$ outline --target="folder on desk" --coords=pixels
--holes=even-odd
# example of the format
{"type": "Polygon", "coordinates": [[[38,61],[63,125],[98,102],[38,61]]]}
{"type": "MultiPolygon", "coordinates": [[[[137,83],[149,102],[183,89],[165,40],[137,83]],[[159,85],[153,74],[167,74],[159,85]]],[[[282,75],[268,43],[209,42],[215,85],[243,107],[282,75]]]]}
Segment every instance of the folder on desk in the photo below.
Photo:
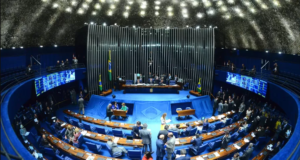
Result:
{"type": "Polygon", "coordinates": [[[134,125],[129,125],[130,128],[134,127],[134,125]]]}
{"type": "Polygon", "coordinates": [[[101,120],[100,123],[105,123],[105,121],[103,120],[101,120]]]}
{"type": "Polygon", "coordinates": [[[133,140],[126,140],[126,143],[133,143],[133,140]]]}
{"type": "Polygon", "coordinates": [[[216,135],[215,131],[213,134],[212,132],[212,136],[215,136],[216,135]]]}
{"type": "Polygon", "coordinates": [[[63,147],[65,150],[69,150],[70,148],[70,147],[66,145],[63,147]]]}
{"type": "Polygon", "coordinates": [[[103,158],[97,158],[97,160],[106,160],[103,158]]]}
{"type": "Polygon", "coordinates": [[[215,157],[215,154],[212,154],[208,155],[208,158],[210,159],[215,157]]]}
{"type": "Polygon", "coordinates": [[[94,119],[92,118],[88,118],[89,121],[92,121],[94,119]]]}
{"type": "Polygon", "coordinates": [[[83,157],[84,154],[82,153],[77,153],[76,155],[80,157],[83,157]]]}
{"type": "Polygon", "coordinates": [[[232,149],[229,147],[228,147],[224,150],[229,151],[232,149]]]}
{"type": "Polygon", "coordinates": [[[115,123],[114,126],[119,126],[121,124],[115,123]]]}
{"type": "Polygon", "coordinates": [[[52,142],[56,144],[58,141],[56,140],[52,140],[54,141],[52,142]]]}
{"type": "Polygon", "coordinates": [[[187,140],[183,139],[179,140],[181,143],[187,142],[187,140]]]}
{"type": "Polygon", "coordinates": [[[77,117],[81,118],[84,116],[80,115],[77,117]]]}
{"type": "Polygon", "coordinates": [[[97,135],[93,134],[90,134],[90,137],[95,137],[97,135]]]}

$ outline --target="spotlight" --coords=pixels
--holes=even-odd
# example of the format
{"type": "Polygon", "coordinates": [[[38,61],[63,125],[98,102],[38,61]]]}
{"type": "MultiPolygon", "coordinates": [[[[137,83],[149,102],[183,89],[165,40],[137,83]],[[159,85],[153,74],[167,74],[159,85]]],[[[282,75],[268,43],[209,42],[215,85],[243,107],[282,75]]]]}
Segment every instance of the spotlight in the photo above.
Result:
{"type": "Polygon", "coordinates": [[[197,26],[196,29],[199,29],[199,26],[197,26]]]}
{"type": "Polygon", "coordinates": [[[282,52],[279,52],[277,53],[282,54],[282,52]]]}
{"type": "Polygon", "coordinates": [[[112,95],[113,100],[116,96],[114,95],[112,95]]]}
{"type": "Polygon", "coordinates": [[[12,47],[12,49],[15,49],[15,47],[12,47]]]}
{"type": "Polygon", "coordinates": [[[167,29],[169,29],[169,26],[167,26],[167,29]]]}
{"type": "Polygon", "coordinates": [[[95,24],[93,23],[95,22],[90,22],[91,25],[95,24]]]}
{"type": "Polygon", "coordinates": [[[267,53],[270,51],[266,50],[266,54],[267,53]]]}
{"type": "Polygon", "coordinates": [[[103,23],[103,26],[106,26],[106,23],[103,23]]]}
{"type": "Polygon", "coordinates": [[[23,46],[22,46],[19,48],[23,49],[23,46]]]}
{"type": "Polygon", "coordinates": [[[56,43],[54,46],[55,47],[57,47],[56,43]]]}
{"type": "Polygon", "coordinates": [[[135,25],[133,25],[133,28],[135,28],[135,25]]]}
{"type": "Polygon", "coordinates": [[[190,97],[190,95],[187,95],[188,100],[190,97]]]}
{"type": "Polygon", "coordinates": [[[43,48],[42,44],[41,46],[40,44],[40,48],[43,48]]]}
{"type": "Polygon", "coordinates": [[[113,24],[116,25],[117,25],[117,23],[113,24]]]}
{"type": "Polygon", "coordinates": [[[188,28],[190,26],[187,25],[186,27],[188,28]]]}

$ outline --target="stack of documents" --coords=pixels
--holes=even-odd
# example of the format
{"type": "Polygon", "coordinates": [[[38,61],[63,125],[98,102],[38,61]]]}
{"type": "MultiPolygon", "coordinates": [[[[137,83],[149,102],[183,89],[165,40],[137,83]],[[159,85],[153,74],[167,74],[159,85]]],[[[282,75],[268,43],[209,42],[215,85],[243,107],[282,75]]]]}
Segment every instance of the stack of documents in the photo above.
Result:
{"type": "Polygon", "coordinates": [[[86,132],[85,130],[81,132],[82,135],[86,135],[87,134],[87,130],[86,132]]]}
{"type": "Polygon", "coordinates": [[[234,147],[238,149],[238,151],[241,147],[235,144],[234,143],[234,147]]]}
{"type": "Polygon", "coordinates": [[[170,123],[172,121],[169,119],[165,121],[167,122],[165,123],[170,123]]]}
{"type": "Polygon", "coordinates": [[[117,143],[119,139],[120,138],[116,137],[114,139],[114,143],[117,143]]]}
{"type": "Polygon", "coordinates": [[[255,135],[252,131],[251,135],[254,139],[255,135]]]}
{"type": "Polygon", "coordinates": [[[197,160],[205,160],[200,156],[195,159],[197,160]]]}
{"type": "Polygon", "coordinates": [[[250,141],[246,138],[244,138],[244,142],[247,143],[250,141]]]}
{"type": "Polygon", "coordinates": [[[220,156],[218,152],[214,152],[214,154],[216,157],[220,156]]]}
{"type": "Polygon", "coordinates": [[[88,156],[86,160],[94,160],[94,157],[92,156],[88,156]]]}
{"type": "Polygon", "coordinates": [[[216,118],[215,117],[211,117],[211,119],[215,120],[216,118]]]}

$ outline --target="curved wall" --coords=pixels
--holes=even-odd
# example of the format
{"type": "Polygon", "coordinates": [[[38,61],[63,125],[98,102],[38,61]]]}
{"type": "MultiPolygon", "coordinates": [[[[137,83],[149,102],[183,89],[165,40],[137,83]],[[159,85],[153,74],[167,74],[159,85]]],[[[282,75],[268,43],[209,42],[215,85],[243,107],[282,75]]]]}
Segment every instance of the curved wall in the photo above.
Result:
{"type": "MultiPolygon", "coordinates": [[[[1,105],[1,114],[3,125],[9,138],[11,142],[22,157],[27,160],[28,159],[34,159],[32,156],[23,145],[15,133],[14,129],[12,127],[13,119],[20,107],[30,99],[32,94],[35,94],[33,78],[33,79],[23,82],[18,85],[14,86],[5,97],[4,101],[1,105]]],[[[15,155],[17,156],[13,149],[6,138],[5,134],[1,126],[1,140],[6,150],[9,154],[15,155]]],[[[76,69],[75,73],[76,77],[76,80],[80,80],[85,78],[85,74],[82,74],[86,71],[85,67],[84,69],[76,69]]]]}

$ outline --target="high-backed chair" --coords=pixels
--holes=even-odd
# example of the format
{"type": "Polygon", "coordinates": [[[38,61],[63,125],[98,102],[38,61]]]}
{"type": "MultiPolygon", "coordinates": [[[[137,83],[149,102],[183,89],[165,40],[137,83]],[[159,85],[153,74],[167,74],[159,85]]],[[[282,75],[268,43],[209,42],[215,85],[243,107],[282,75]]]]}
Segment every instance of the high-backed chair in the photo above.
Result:
{"type": "Polygon", "coordinates": [[[234,115],[233,117],[233,121],[231,122],[236,122],[238,119],[238,115],[234,115]]]}
{"type": "Polygon", "coordinates": [[[129,159],[133,159],[134,160],[134,159],[138,160],[142,159],[142,150],[128,150],[127,156],[128,154],[129,159]]]}
{"type": "Polygon", "coordinates": [[[64,117],[65,121],[70,124],[70,120],[69,122],[70,118],[66,116],[64,116],[64,117]]]}
{"type": "Polygon", "coordinates": [[[69,119],[69,124],[74,125],[74,120],[73,119],[69,119]]]}
{"type": "Polygon", "coordinates": [[[78,122],[80,123],[78,123],[79,128],[84,129],[85,129],[83,123],[78,122]]]}
{"type": "Polygon", "coordinates": [[[237,140],[239,136],[239,134],[240,133],[236,132],[232,134],[231,137],[230,141],[233,142],[237,140]]]}
{"type": "Polygon", "coordinates": [[[90,130],[90,125],[89,125],[85,123],[83,123],[83,127],[85,127],[83,129],[91,131],[90,130]]]}
{"type": "Polygon", "coordinates": [[[185,91],[187,88],[188,90],[189,83],[185,83],[184,86],[185,91]]]}
{"type": "Polygon", "coordinates": [[[203,144],[199,147],[197,155],[199,155],[203,152],[205,151],[208,146],[208,143],[205,143],[203,144]]]}
{"type": "Polygon", "coordinates": [[[196,127],[194,128],[189,132],[189,136],[194,136],[196,134],[197,128],[196,127]]]}
{"type": "Polygon", "coordinates": [[[232,118],[228,118],[225,123],[223,127],[227,126],[233,123],[231,122],[233,121],[232,118]]]}
{"type": "Polygon", "coordinates": [[[89,127],[91,128],[89,129],[90,131],[98,133],[96,129],[96,127],[90,125],[89,127]]]}
{"type": "Polygon", "coordinates": [[[73,141],[73,146],[78,147],[76,148],[80,148],[82,145],[82,144],[84,141],[82,134],[78,137],[78,143],[74,143],[73,141]]]}
{"type": "Polygon", "coordinates": [[[108,134],[109,132],[109,131],[104,129],[104,128],[95,127],[97,132],[97,133],[102,134],[108,134]]]}
{"type": "Polygon", "coordinates": [[[217,122],[214,124],[215,126],[214,130],[217,130],[223,127],[224,123],[219,121],[220,122],[217,122]]]}
{"type": "Polygon", "coordinates": [[[122,130],[118,129],[112,129],[112,132],[114,136],[119,137],[124,137],[124,134],[122,130]]]}
{"type": "Polygon", "coordinates": [[[175,80],[170,80],[169,83],[169,85],[175,85],[176,84],[175,80]]]}
{"type": "Polygon", "coordinates": [[[214,142],[211,142],[207,145],[209,146],[211,150],[215,150],[215,149],[220,147],[221,145],[221,140],[218,140],[214,142]]]}
{"type": "Polygon", "coordinates": [[[132,84],[133,84],[133,80],[126,80],[125,84],[127,85],[132,84]]]}
{"type": "MultiPolygon", "coordinates": [[[[176,108],[176,111],[182,111],[182,108],[176,108]]],[[[178,116],[178,120],[179,119],[182,117],[178,116]]]]}
{"type": "Polygon", "coordinates": [[[99,153],[102,147],[101,145],[98,145],[91,142],[85,142],[86,146],[90,149],[89,150],[95,151],[93,152],[99,153]]]}
{"type": "Polygon", "coordinates": [[[77,127],[79,127],[79,122],[77,120],[73,120],[73,125],[77,127]]]}
{"type": "Polygon", "coordinates": [[[180,137],[179,136],[177,131],[167,130],[170,132],[172,132],[175,137],[176,138],[180,137]]]}

